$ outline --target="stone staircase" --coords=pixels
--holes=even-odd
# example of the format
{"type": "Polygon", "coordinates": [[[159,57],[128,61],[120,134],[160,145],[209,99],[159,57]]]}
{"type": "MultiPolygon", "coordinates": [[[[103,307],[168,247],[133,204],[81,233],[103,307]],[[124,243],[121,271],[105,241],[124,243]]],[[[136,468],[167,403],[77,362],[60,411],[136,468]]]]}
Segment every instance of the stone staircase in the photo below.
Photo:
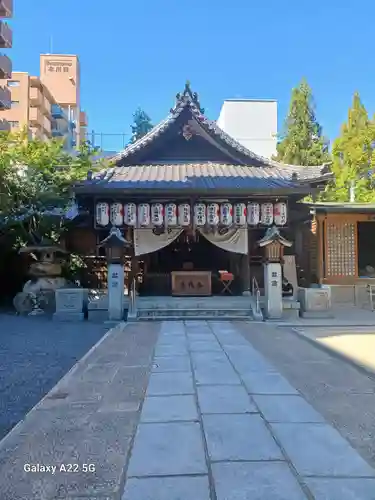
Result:
{"type": "Polygon", "coordinates": [[[137,297],[137,305],[136,316],[132,319],[138,321],[185,320],[223,320],[248,321],[254,319],[252,301],[252,297],[237,297],[219,296],[216,297],[137,297]]]}

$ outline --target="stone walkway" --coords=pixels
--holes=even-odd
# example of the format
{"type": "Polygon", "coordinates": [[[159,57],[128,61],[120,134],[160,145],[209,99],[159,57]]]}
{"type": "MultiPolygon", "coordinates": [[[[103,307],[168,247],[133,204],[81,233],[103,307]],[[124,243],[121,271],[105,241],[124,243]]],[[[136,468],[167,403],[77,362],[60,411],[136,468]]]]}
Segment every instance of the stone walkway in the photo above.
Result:
{"type": "Polygon", "coordinates": [[[333,427],[327,424],[324,420],[268,361],[245,340],[231,323],[188,321],[190,322],[163,323],[156,348],[153,366],[128,466],[123,500],[300,500],[305,499],[328,500],[375,500],[375,472],[333,427]]]}

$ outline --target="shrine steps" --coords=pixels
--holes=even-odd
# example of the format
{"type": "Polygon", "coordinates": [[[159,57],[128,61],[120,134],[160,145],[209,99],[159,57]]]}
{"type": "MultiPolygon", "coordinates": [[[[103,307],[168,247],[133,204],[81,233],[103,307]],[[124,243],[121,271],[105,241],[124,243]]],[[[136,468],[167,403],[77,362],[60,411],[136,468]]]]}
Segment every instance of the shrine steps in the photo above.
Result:
{"type": "Polygon", "coordinates": [[[250,297],[236,297],[221,296],[217,297],[137,297],[136,321],[201,320],[219,320],[248,321],[254,319],[253,311],[250,297]]]}

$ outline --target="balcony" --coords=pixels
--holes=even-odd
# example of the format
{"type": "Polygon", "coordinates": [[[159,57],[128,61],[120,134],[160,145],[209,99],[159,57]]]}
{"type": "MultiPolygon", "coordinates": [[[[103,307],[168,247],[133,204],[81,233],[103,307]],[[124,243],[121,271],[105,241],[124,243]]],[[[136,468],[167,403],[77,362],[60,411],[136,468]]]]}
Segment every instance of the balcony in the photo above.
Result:
{"type": "Polygon", "coordinates": [[[0,0],[0,17],[3,18],[11,18],[13,15],[13,0],[0,0]]]}
{"type": "Polygon", "coordinates": [[[5,48],[11,48],[12,46],[12,42],[13,34],[11,29],[7,23],[2,21],[0,21],[0,47],[5,48]]]}
{"type": "Polygon", "coordinates": [[[51,137],[51,123],[49,119],[45,116],[43,116],[42,125],[42,126],[44,130],[45,135],[46,135],[49,137],[51,137]]]}
{"type": "Polygon", "coordinates": [[[30,105],[36,107],[42,107],[44,103],[44,99],[43,95],[41,91],[38,87],[30,87],[29,92],[30,105]]]}
{"type": "Polygon", "coordinates": [[[29,121],[32,126],[37,128],[41,128],[43,125],[43,120],[44,116],[41,112],[39,107],[31,107],[29,111],[29,121]]]}
{"type": "Polygon", "coordinates": [[[0,54],[0,79],[10,79],[12,76],[12,62],[10,58],[4,54],[0,54]]]}
{"type": "Polygon", "coordinates": [[[67,118],[64,112],[60,106],[56,104],[53,104],[51,108],[51,114],[54,119],[62,119],[67,118]]]}
{"type": "Polygon", "coordinates": [[[0,132],[5,132],[5,131],[9,132],[11,128],[9,123],[8,121],[3,119],[4,120],[0,120],[0,132]]]}
{"type": "Polygon", "coordinates": [[[8,87],[4,87],[0,86],[0,109],[10,109],[11,107],[11,92],[8,87]]]}

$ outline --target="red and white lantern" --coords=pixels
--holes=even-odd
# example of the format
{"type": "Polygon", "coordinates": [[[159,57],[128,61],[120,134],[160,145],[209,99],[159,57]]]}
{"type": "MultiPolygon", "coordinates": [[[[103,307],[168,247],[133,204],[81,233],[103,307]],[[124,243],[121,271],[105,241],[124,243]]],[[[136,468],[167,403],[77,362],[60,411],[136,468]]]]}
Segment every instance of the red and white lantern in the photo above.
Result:
{"type": "Polygon", "coordinates": [[[137,220],[137,208],[135,203],[129,203],[124,205],[124,221],[126,225],[131,226],[136,226],[137,220]]]}
{"type": "Polygon", "coordinates": [[[185,227],[190,225],[191,221],[191,209],[190,204],[186,203],[184,204],[180,204],[178,207],[178,222],[180,226],[185,227]]]}
{"type": "Polygon", "coordinates": [[[156,203],[151,205],[151,221],[152,225],[157,226],[162,226],[164,222],[164,208],[162,204],[160,203],[156,203]]]}
{"type": "Polygon", "coordinates": [[[177,226],[178,223],[177,218],[177,208],[176,204],[173,203],[169,203],[165,205],[165,224],[168,228],[169,227],[177,226]]]}
{"type": "Polygon", "coordinates": [[[246,224],[246,205],[243,203],[238,203],[234,205],[234,224],[241,226],[245,226],[246,224]]]}
{"type": "Polygon", "coordinates": [[[279,202],[274,205],[274,220],[275,224],[279,226],[283,226],[286,224],[287,220],[287,204],[283,202],[279,202]]]}
{"type": "Polygon", "coordinates": [[[104,227],[108,225],[110,221],[110,209],[109,204],[105,202],[101,202],[96,205],[96,223],[99,225],[104,227]]]}
{"type": "Polygon", "coordinates": [[[272,225],[273,221],[273,204],[271,203],[265,203],[261,205],[261,223],[268,226],[272,225]]]}
{"type": "Polygon", "coordinates": [[[122,226],[124,221],[123,207],[122,203],[117,202],[112,204],[111,203],[110,212],[110,220],[111,224],[118,227],[118,226],[122,226]]]}
{"type": "Polygon", "coordinates": [[[259,224],[260,220],[260,207],[259,203],[255,203],[253,202],[248,204],[247,211],[247,221],[249,225],[255,226],[259,224]]]}
{"type": "Polygon", "coordinates": [[[216,226],[219,224],[220,220],[220,208],[218,204],[216,203],[212,203],[207,206],[207,222],[209,225],[216,226]]]}
{"type": "Polygon", "coordinates": [[[220,222],[225,226],[229,226],[232,224],[233,220],[233,208],[231,203],[222,203],[220,207],[220,222]]]}
{"type": "Polygon", "coordinates": [[[206,223],[206,208],[205,204],[201,203],[197,203],[194,207],[194,224],[197,226],[204,226],[206,223]]]}
{"type": "Polygon", "coordinates": [[[150,224],[150,205],[146,203],[145,203],[138,205],[138,223],[139,227],[148,227],[150,224]]]}

